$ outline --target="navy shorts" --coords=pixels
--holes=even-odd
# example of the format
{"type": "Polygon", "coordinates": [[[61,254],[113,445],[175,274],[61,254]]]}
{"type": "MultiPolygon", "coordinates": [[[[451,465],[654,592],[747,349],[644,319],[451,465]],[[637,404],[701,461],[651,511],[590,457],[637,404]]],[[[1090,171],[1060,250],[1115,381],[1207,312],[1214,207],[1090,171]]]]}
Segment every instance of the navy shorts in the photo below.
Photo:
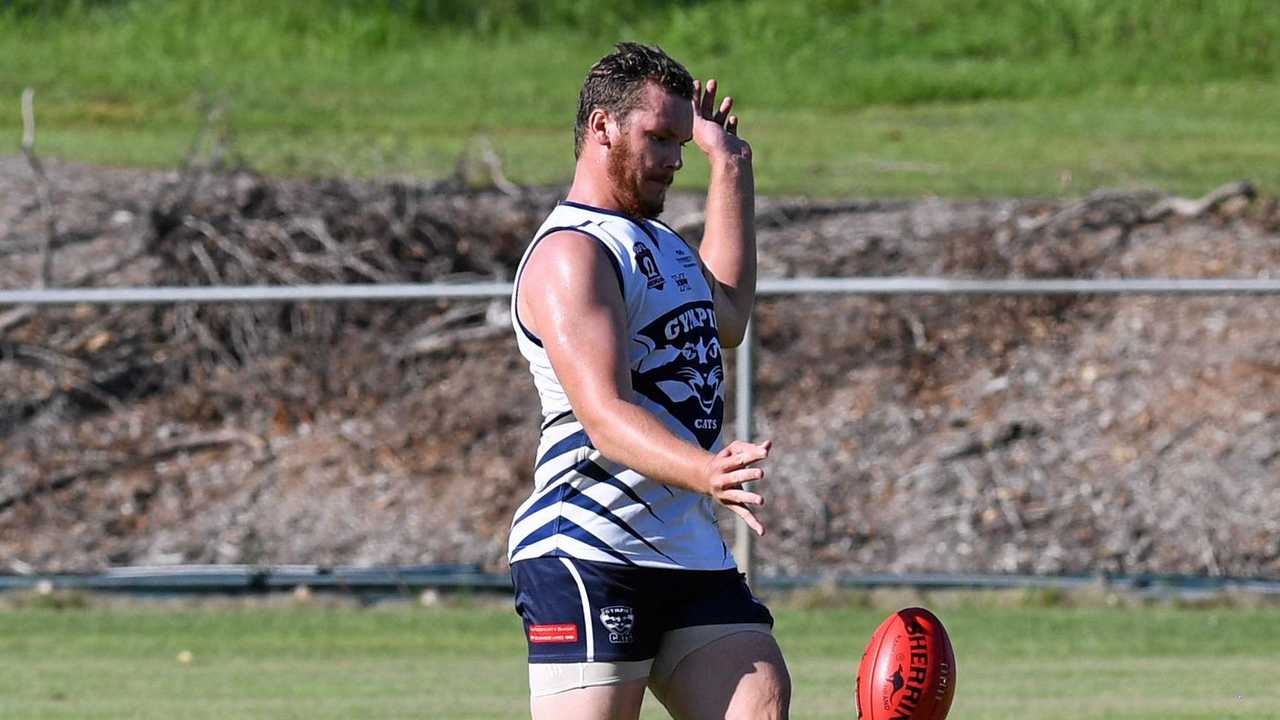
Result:
{"type": "Polygon", "coordinates": [[[619,565],[558,557],[545,557],[519,561],[511,565],[516,610],[523,620],[531,663],[631,662],[655,658],[662,636],[670,630],[694,626],[751,623],[773,625],[773,618],[765,605],[752,595],[743,575],[735,569],[712,571],[676,570],[619,565]]]}

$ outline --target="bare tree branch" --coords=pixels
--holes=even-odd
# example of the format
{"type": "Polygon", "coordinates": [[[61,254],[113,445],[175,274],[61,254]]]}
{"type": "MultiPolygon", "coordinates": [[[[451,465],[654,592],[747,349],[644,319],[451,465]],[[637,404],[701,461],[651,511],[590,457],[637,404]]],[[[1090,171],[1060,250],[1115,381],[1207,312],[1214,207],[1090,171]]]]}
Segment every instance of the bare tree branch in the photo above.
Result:
{"type": "Polygon", "coordinates": [[[34,307],[29,305],[17,307],[0,314],[0,336],[30,320],[34,313],[34,307]]]}
{"type": "Polygon", "coordinates": [[[23,125],[21,149],[35,176],[37,196],[46,228],[40,251],[41,256],[40,271],[37,287],[43,288],[51,285],[52,273],[52,249],[58,234],[56,216],[54,212],[51,187],[42,163],[35,151],[36,131],[34,111],[34,89],[26,88],[23,92],[21,102],[23,125]]]}
{"type": "Polygon", "coordinates": [[[485,166],[495,187],[509,196],[519,198],[522,194],[522,188],[508,180],[503,169],[501,160],[497,154],[487,136],[482,136],[479,141],[481,160],[485,166]]]}
{"type": "Polygon", "coordinates": [[[1257,195],[1256,190],[1249,181],[1237,181],[1219,187],[1198,200],[1175,197],[1166,198],[1156,203],[1145,211],[1143,219],[1148,222],[1155,222],[1169,215],[1194,218],[1209,212],[1235,198],[1254,199],[1257,195]]]}

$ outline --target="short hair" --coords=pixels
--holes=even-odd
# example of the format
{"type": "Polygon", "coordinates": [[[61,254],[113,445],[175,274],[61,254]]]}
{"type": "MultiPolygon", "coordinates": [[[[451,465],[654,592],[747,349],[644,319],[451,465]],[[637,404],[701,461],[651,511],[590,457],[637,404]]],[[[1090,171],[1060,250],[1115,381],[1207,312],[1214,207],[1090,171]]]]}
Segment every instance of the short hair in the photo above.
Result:
{"type": "Polygon", "coordinates": [[[693,78],[685,67],[665,53],[661,48],[632,42],[621,42],[616,45],[616,51],[602,58],[591,67],[580,91],[574,135],[574,157],[580,156],[589,116],[594,109],[600,108],[619,118],[623,118],[639,104],[642,91],[646,83],[653,82],[666,91],[682,98],[693,99],[693,78]]]}

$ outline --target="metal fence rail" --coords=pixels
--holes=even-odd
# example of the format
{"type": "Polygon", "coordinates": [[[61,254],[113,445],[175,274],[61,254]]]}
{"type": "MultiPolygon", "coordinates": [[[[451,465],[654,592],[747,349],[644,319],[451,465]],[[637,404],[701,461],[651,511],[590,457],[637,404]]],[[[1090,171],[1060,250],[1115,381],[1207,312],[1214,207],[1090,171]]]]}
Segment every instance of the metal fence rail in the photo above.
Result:
{"type": "MultiPolygon", "coordinates": [[[[761,279],[758,285],[759,296],[813,294],[912,295],[1047,295],[1074,294],[1117,295],[1235,295],[1280,294],[1280,278],[1191,279],[1171,278],[1115,279],[1030,279],[974,280],[906,276],[874,278],[809,278],[761,279]]],[[[510,297],[512,290],[511,282],[472,283],[311,285],[299,286],[233,286],[23,289],[0,290],[0,305],[54,306],[84,304],[162,304],[195,303],[398,301],[437,299],[476,299],[510,297]]]]}

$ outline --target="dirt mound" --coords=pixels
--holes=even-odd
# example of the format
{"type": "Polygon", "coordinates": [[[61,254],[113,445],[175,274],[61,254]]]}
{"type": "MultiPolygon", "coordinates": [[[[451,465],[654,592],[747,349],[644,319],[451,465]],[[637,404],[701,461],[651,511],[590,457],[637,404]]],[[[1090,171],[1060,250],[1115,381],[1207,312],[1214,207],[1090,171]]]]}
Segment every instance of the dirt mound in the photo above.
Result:
{"type": "MultiPolygon", "coordinates": [[[[757,425],[776,442],[764,518],[773,533],[760,543],[761,567],[769,573],[930,570],[1277,574],[1280,562],[1273,508],[1280,497],[1280,340],[1273,331],[1280,298],[881,298],[817,296],[761,300],[757,425]]],[[[509,515],[528,492],[538,415],[530,380],[513,344],[504,302],[454,302],[102,307],[0,311],[0,557],[45,570],[90,569],[110,564],[199,562],[342,563],[476,562],[501,570],[509,515]]],[[[70,286],[392,282],[509,279],[527,239],[558,196],[557,189],[505,192],[394,182],[280,182],[246,172],[165,174],[59,165],[51,168],[61,226],[53,263],[55,284],[70,286]]],[[[1274,203],[1238,199],[1197,209],[1194,219],[1157,211],[1157,196],[1103,194],[1073,205],[1028,201],[811,203],[773,199],[759,203],[762,276],[929,275],[997,277],[1265,276],[1280,265],[1274,203]]],[[[41,222],[24,165],[0,159],[0,286],[29,287],[38,278],[41,222]]],[[[677,198],[666,217],[696,239],[699,221],[697,198],[677,198]]]]}

